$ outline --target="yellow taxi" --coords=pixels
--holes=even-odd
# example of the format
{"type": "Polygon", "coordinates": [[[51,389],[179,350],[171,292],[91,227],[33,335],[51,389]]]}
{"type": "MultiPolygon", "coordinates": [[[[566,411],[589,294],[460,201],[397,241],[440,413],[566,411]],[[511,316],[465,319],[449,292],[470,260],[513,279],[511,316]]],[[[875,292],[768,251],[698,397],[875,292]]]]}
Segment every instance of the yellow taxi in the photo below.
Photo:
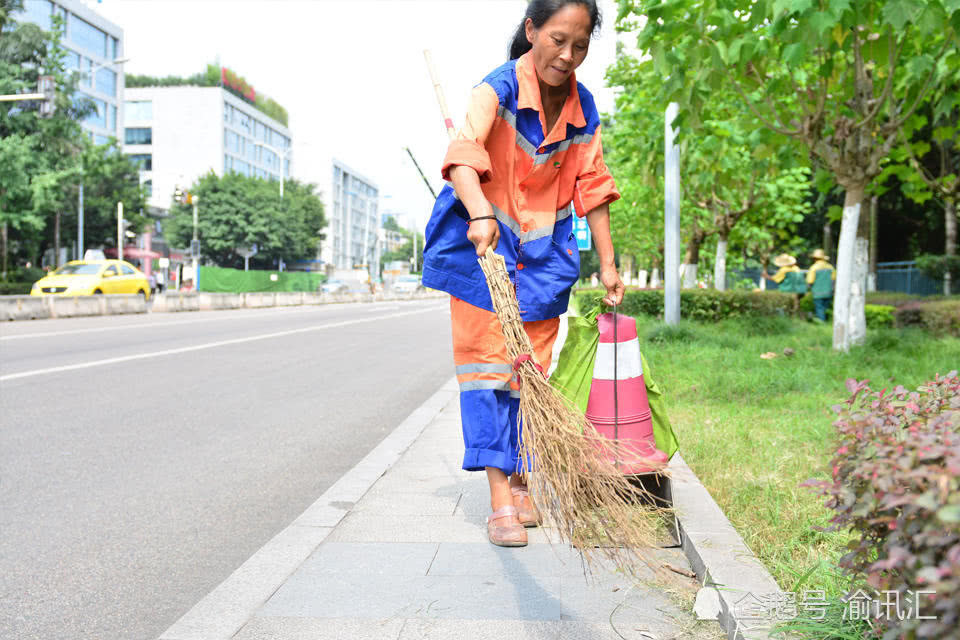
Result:
{"type": "Polygon", "coordinates": [[[72,296],[108,294],[138,294],[148,299],[151,289],[147,277],[138,269],[126,261],[118,260],[98,260],[96,261],[71,261],[34,283],[31,292],[33,296],[56,295],[72,296]]]}

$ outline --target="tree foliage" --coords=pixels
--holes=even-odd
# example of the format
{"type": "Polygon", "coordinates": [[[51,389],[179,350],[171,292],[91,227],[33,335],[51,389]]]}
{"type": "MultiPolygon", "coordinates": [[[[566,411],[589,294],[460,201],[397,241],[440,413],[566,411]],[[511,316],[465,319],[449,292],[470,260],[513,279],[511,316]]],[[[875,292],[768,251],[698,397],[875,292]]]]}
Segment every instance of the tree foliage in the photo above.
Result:
{"type": "Polygon", "coordinates": [[[679,102],[682,121],[696,125],[715,92],[727,88],[739,96],[743,105],[768,131],[799,141],[846,192],[838,265],[834,318],[834,348],[845,350],[860,337],[856,330],[863,325],[863,293],[853,280],[854,242],[862,199],[907,121],[930,96],[940,96],[934,111],[948,110],[958,99],[956,94],[935,91],[960,63],[957,34],[960,29],[960,3],[955,0],[756,0],[736,3],[725,0],[621,0],[618,21],[622,29],[639,28],[638,47],[649,54],[661,80],[657,96],[662,100],[679,102]]]}
{"type": "MultiPolygon", "coordinates": [[[[696,265],[700,260],[700,249],[710,240],[730,242],[741,249],[748,242],[756,243],[762,239],[770,245],[789,241],[795,228],[810,208],[807,202],[810,185],[807,161],[775,135],[757,126],[754,118],[740,108],[737,96],[719,89],[700,113],[696,130],[680,139],[681,180],[682,189],[681,214],[682,231],[687,250],[684,263],[696,265]]],[[[658,263],[663,241],[664,103],[658,98],[660,79],[653,63],[621,54],[607,75],[610,83],[623,89],[617,100],[617,112],[608,137],[612,141],[607,160],[615,173],[623,198],[612,206],[612,224],[621,250],[658,263]]]]}
{"type": "MultiPolygon", "coordinates": [[[[231,172],[221,177],[211,172],[201,177],[188,191],[198,197],[198,234],[204,259],[218,266],[242,268],[243,260],[235,251],[256,244],[259,252],[249,260],[251,268],[272,268],[280,259],[291,261],[315,258],[326,222],[323,204],[314,185],[301,183],[291,179],[285,180],[283,200],[279,198],[277,183],[231,172]]],[[[191,205],[173,203],[171,207],[171,217],[165,228],[165,235],[174,246],[188,247],[193,235],[193,209],[191,205]]]]}
{"type": "Polygon", "coordinates": [[[41,253],[54,245],[55,221],[59,220],[61,242],[65,247],[76,234],[77,192],[81,181],[86,185],[85,229],[87,245],[115,246],[115,203],[123,201],[130,220],[139,227],[144,221],[138,212],[144,205],[136,167],[120,153],[117,144],[94,146],[81,128],[80,121],[95,108],[89,100],[77,100],[75,94],[78,77],[64,68],[65,50],[60,46],[63,30],[62,20],[55,16],[52,30],[48,32],[31,23],[16,23],[11,16],[23,7],[17,0],[0,0],[0,94],[34,93],[40,75],[52,75],[56,81],[55,108],[52,117],[40,117],[39,101],[0,102],[0,221],[4,234],[3,253],[13,252],[15,259],[37,262],[41,253]]]}

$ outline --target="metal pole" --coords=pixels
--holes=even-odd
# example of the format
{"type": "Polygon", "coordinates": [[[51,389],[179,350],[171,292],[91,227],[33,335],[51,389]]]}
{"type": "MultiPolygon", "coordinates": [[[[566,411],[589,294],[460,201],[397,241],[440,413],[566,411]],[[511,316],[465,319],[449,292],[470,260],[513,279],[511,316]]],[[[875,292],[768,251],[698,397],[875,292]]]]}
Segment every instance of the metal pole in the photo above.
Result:
{"type": "Polygon", "coordinates": [[[118,260],[123,260],[123,206],[122,202],[118,202],[117,207],[117,256],[118,260]]]}
{"type": "Polygon", "coordinates": [[[79,186],[78,203],[78,254],[77,259],[82,261],[84,253],[84,186],[82,180],[79,186]]]}
{"type": "Polygon", "coordinates": [[[433,198],[436,200],[437,196],[433,188],[428,180],[422,171],[420,167],[408,146],[405,149],[412,161],[414,165],[427,187],[433,198]]]}
{"type": "MultiPolygon", "coordinates": [[[[193,249],[198,241],[198,206],[196,197],[194,195],[193,200],[193,242],[191,248],[193,249]]],[[[192,261],[194,284],[194,292],[199,291],[199,273],[198,254],[192,251],[192,261]]]]}
{"type": "Polygon", "coordinates": [[[277,154],[281,165],[279,193],[280,193],[280,198],[282,201],[284,194],[284,180],[285,164],[283,155],[277,154]]]}
{"type": "Polygon", "coordinates": [[[680,218],[679,214],[680,198],[679,149],[675,143],[676,131],[671,125],[678,112],[678,103],[669,103],[665,113],[665,231],[664,254],[664,318],[667,325],[677,324],[680,319],[680,281],[679,272],[680,250],[680,218]]]}

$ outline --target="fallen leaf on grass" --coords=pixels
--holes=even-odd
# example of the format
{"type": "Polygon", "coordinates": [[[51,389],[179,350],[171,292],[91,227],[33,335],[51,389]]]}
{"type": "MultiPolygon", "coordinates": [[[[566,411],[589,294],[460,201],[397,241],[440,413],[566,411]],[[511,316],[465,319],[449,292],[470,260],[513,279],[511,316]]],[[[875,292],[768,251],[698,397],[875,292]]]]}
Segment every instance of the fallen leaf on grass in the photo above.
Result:
{"type": "Polygon", "coordinates": [[[767,352],[760,355],[760,359],[770,360],[775,358],[779,355],[774,352],[767,352]]]}

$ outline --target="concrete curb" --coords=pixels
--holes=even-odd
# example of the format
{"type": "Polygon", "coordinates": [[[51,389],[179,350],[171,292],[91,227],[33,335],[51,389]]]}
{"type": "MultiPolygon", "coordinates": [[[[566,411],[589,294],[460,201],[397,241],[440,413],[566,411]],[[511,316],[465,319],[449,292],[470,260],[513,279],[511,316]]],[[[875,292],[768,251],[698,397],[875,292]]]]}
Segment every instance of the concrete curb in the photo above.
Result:
{"type": "Polygon", "coordinates": [[[147,313],[147,302],[138,294],[118,294],[113,295],[69,296],[0,296],[0,321],[39,319],[139,313],[147,313]]]}
{"type": "Polygon", "coordinates": [[[785,603],[785,596],[772,576],[746,544],[709,493],[678,452],[670,463],[673,504],[680,526],[682,548],[691,566],[704,588],[715,590],[720,604],[719,622],[730,640],[769,640],[771,627],[778,621],[777,612],[785,603]]]}
{"type": "Polygon", "coordinates": [[[446,297],[446,293],[430,290],[404,295],[389,293],[359,293],[333,294],[306,292],[257,292],[233,294],[229,293],[183,293],[177,292],[155,295],[148,304],[138,295],[56,296],[0,296],[0,321],[24,320],[155,312],[178,312],[313,305],[430,299],[446,297]]]}
{"type": "Polygon", "coordinates": [[[267,543],[160,636],[158,640],[227,640],[235,635],[270,597],[324,540],[350,509],[421,434],[424,429],[459,391],[453,377],[394,429],[384,440],[325,492],[292,523],[267,543]]]}

